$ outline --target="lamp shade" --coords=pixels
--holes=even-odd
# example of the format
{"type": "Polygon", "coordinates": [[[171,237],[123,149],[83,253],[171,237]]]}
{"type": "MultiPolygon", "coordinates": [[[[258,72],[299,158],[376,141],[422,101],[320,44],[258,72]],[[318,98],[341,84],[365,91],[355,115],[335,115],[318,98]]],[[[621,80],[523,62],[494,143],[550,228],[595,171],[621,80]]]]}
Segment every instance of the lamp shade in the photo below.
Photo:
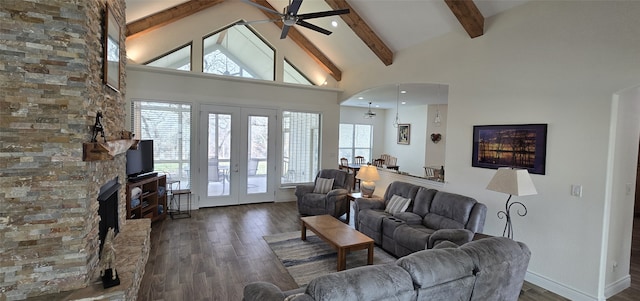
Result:
{"type": "Polygon", "coordinates": [[[508,167],[499,168],[489,183],[486,189],[493,191],[500,192],[512,195],[518,196],[533,195],[537,194],[536,189],[528,172],[526,169],[516,169],[508,167]]]}
{"type": "Polygon", "coordinates": [[[363,165],[359,170],[356,176],[356,178],[361,180],[364,181],[371,182],[379,180],[380,178],[376,167],[372,165],[363,165]]]}

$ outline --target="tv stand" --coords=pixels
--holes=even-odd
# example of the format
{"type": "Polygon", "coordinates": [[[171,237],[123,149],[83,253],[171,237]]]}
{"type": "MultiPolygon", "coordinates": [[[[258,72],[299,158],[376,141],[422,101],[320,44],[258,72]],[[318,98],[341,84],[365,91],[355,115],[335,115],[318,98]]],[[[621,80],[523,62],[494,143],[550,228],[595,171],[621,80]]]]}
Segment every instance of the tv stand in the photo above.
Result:
{"type": "Polygon", "coordinates": [[[133,177],[129,177],[128,180],[130,182],[137,182],[153,177],[157,177],[158,173],[156,172],[149,172],[151,173],[141,174],[133,177]]]}
{"type": "Polygon", "coordinates": [[[165,175],[157,176],[157,173],[153,173],[149,174],[145,174],[146,178],[134,182],[134,181],[129,180],[127,184],[126,199],[126,203],[127,219],[150,218],[152,222],[166,217],[167,209],[167,183],[165,175]],[[132,189],[136,188],[136,187],[141,189],[142,192],[139,198],[132,204],[132,189]]]}

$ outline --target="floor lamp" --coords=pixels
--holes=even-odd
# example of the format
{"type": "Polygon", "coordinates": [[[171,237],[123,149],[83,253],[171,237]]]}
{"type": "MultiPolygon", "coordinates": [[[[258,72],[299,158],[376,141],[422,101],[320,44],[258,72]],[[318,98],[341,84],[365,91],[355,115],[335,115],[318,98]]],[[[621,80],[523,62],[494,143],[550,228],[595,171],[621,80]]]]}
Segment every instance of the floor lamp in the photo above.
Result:
{"type": "Polygon", "coordinates": [[[524,217],[527,213],[527,208],[522,202],[510,202],[510,200],[513,195],[518,196],[533,195],[537,194],[536,189],[527,170],[507,167],[503,168],[499,168],[489,183],[486,189],[493,191],[509,194],[504,211],[499,211],[497,214],[500,219],[506,218],[506,223],[503,231],[503,235],[513,240],[513,231],[510,211],[512,205],[520,205],[524,211],[517,210],[517,214],[524,217]]]}

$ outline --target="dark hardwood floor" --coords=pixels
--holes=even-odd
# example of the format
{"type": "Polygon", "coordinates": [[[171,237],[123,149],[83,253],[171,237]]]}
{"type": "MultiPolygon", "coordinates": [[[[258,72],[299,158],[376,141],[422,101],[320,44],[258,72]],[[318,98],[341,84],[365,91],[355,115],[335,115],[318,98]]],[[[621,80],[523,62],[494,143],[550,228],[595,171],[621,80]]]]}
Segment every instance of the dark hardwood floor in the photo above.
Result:
{"type": "MultiPolygon", "coordinates": [[[[142,301],[153,300],[176,301],[241,300],[244,286],[253,281],[265,281],[273,283],[285,291],[298,287],[261,237],[266,235],[300,230],[295,202],[244,205],[201,209],[193,212],[192,218],[158,221],[152,225],[151,242],[151,250],[144,277],[141,284],[138,300],[142,301]]],[[[568,300],[526,282],[519,300],[523,301],[556,300],[568,300]]],[[[632,279],[638,279],[640,272],[640,233],[634,230],[633,250],[632,265],[632,279]]],[[[640,293],[638,281],[632,281],[632,287],[610,299],[616,301],[638,300],[640,293]]],[[[638,229],[637,218],[633,228],[638,229]]]]}

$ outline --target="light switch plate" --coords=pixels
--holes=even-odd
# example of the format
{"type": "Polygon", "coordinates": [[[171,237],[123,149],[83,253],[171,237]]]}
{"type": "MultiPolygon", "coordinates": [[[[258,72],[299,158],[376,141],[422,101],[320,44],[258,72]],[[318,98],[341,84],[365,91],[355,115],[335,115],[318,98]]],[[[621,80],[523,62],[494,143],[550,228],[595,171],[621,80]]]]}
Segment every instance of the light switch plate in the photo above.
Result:
{"type": "Polygon", "coordinates": [[[582,185],[571,184],[571,195],[574,196],[578,197],[582,197],[582,185]]]}

